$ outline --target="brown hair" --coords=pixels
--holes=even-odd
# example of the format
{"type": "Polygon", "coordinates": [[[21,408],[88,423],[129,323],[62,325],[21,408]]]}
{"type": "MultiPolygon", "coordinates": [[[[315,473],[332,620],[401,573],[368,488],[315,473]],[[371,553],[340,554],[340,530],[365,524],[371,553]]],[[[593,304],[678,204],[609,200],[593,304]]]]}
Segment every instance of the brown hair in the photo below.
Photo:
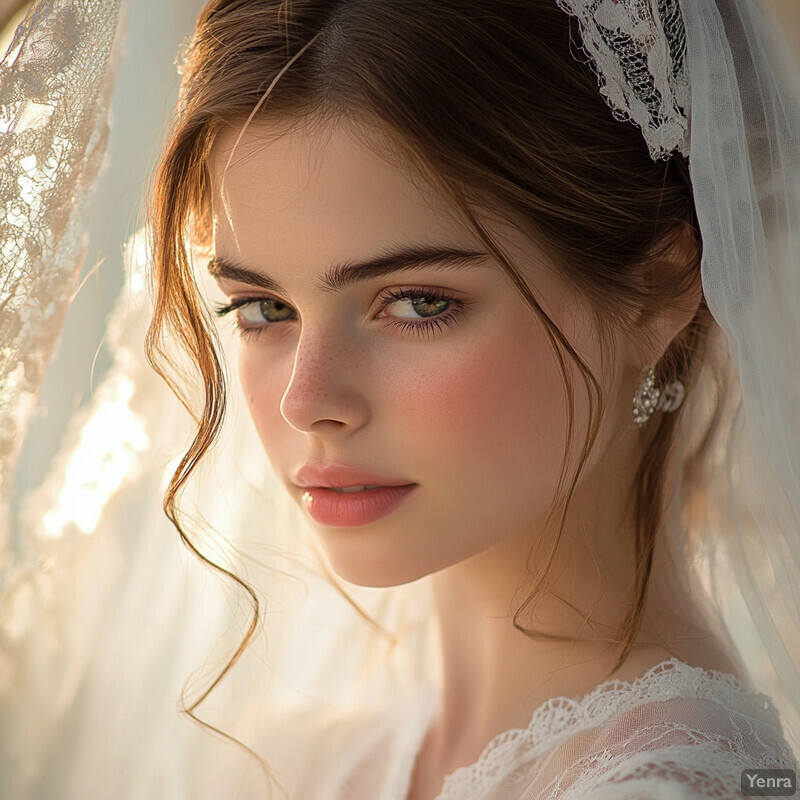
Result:
{"type": "MultiPolygon", "coordinates": [[[[187,232],[201,245],[210,243],[209,154],[219,130],[251,119],[370,119],[390,131],[402,154],[452,199],[545,326],[561,366],[572,411],[575,397],[564,357],[576,363],[589,396],[591,424],[580,454],[583,464],[597,435],[604,406],[598,381],[538,303],[519,270],[480,224],[478,207],[498,209],[537,236],[562,272],[591,302],[606,347],[613,327],[633,333],[636,313],[679,302],[697,281],[701,247],[687,165],[680,155],[654,163],[637,126],[617,121],[599,92],[595,75],[572,54],[581,40],[573,21],[551,0],[212,0],[201,13],[189,48],[177,116],[155,179],[151,208],[156,305],[146,347],[152,363],[191,408],[168,348],[173,338],[199,372],[205,397],[196,436],[173,476],[164,501],[165,510],[188,546],[196,552],[181,522],[177,499],[192,470],[217,438],[225,411],[225,386],[214,326],[196,290],[187,248],[187,232]],[[687,235],[696,247],[681,267],[665,269],[662,261],[668,248],[687,235]],[[615,315],[602,313],[613,302],[615,315]]],[[[624,661],[638,632],[665,501],[665,471],[681,412],[655,415],[649,424],[646,448],[634,482],[636,583],[628,612],[613,640],[621,644],[616,667],[624,661]]],[[[703,300],[693,319],[675,338],[655,368],[658,384],[679,376],[691,392],[712,320],[703,300]]],[[[550,520],[560,510],[560,533],[581,468],[566,476],[566,458],[550,520]]],[[[557,535],[533,590],[513,617],[515,626],[531,636],[541,635],[521,627],[517,618],[546,587],[544,578],[558,544],[557,535]]],[[[235,575],[217,567],[249,592],[253,603],[253,623],[244,641],[210,690],[238,659],[254,632],[259,612],[255,593],[235,575]]]]}

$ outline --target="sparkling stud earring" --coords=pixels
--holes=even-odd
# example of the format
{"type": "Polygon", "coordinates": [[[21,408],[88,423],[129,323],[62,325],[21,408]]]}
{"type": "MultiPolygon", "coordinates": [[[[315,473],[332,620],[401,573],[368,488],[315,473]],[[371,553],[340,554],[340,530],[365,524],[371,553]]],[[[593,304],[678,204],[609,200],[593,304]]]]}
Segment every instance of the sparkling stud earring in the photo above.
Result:
{"type": "Polygon", "coordinates": [[[670,412],[679,408],[683,402],[686,392],[683,382],[679,379],[670,382],[661,388],[656,387],[653,367],[647,366],[643,369],[642,378],[633,399],[633,408],[634,422],[641,427],[646,424],[655,410],[670,412]]]}

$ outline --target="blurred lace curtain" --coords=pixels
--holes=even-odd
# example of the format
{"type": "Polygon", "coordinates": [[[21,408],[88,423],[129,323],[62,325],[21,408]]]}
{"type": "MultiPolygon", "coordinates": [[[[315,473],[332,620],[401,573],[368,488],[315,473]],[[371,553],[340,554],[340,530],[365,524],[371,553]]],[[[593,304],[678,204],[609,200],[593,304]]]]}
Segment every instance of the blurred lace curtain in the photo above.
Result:
{"type": "MultiPolygon", "coordinates": [[[[87,280],[70,308],[59,350],[50,367],[44,387],[39,415],[30,429],[17,470],[17,497],[41,482],[63,436],[71,413],[89,402],[92,391],[110,367],[111,357],[103,342],[107,319],[124,281],[123,245],[142,221],[141,211],[143,198],[169,112],[176,99],[179,79],[174,63],[179,44],[190,32],[204,0],[138,0],[123,5],[125,40],[111,112],[111,130],[106,167],[98,182],[88,221],[90,241],[82,269],[82,278],[87,280]]],[[[0,22],[3,26],[3,51],[12,34],[11,28],[33,3],[16,0],[0,0],[0,22]]]]}

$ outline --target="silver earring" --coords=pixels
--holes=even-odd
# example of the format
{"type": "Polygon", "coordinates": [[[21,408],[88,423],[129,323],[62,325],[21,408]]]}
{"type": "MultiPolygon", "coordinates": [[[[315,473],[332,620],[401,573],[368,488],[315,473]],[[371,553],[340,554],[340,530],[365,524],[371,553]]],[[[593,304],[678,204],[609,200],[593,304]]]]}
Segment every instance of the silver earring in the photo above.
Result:
{"type": "Polygon", "coordinates": [[[633,399],[633,408],[634,422],[641,427],[646,424],[655,410],[670,412],[679,408],[683,402],[686,392],[683,382],[679,379],[670,382],[660,389],[655,386],[655,374],[652,367],[647,366],[643,369],[642,378],[633,399]]]}

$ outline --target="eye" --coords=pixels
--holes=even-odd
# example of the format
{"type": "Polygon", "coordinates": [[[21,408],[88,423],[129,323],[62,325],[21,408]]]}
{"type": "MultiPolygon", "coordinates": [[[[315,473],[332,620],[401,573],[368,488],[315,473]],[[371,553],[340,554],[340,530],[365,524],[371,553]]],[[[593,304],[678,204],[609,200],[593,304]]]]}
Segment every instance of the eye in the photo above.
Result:
{"type": "Polygon", "coordinates": [[[238,306],[238,318],[239,324],[243,323],[247,326],[255,326],[268,323],[282,322],[294,318],[294,308],[276,299],[269,298],[250,301],[238,306]]]}
{"type": "Polygon", "coordinates": [[[406,319],[433,317],[446,311],[453,302],[451,298],[421,294],[414,294],[397,300],[390,304],[393,309],[392,316],[406,319]]]}
{"type": "Polygon", "coordinates": [[[469,301],[450,296],[443,289],[415,287],[386,290],[380,297],[383,308],[378,317],[386,321],[388,325],[403,333],[414,334],[428,337],[441,332],[445,327],[452,328],[470,305],[469,301]]]}
{"type": "Polygon", "coordinates": [[[216,308],[216,314],[221,317],[236,311],[236,325],[242,335],[256,335],[278,323],[291,321],[296,318],[296,312],[291,306],[277,299],[260,297],[261,298],[243,298],[235,300],[228,305],[221,305],[216,308]]]}

